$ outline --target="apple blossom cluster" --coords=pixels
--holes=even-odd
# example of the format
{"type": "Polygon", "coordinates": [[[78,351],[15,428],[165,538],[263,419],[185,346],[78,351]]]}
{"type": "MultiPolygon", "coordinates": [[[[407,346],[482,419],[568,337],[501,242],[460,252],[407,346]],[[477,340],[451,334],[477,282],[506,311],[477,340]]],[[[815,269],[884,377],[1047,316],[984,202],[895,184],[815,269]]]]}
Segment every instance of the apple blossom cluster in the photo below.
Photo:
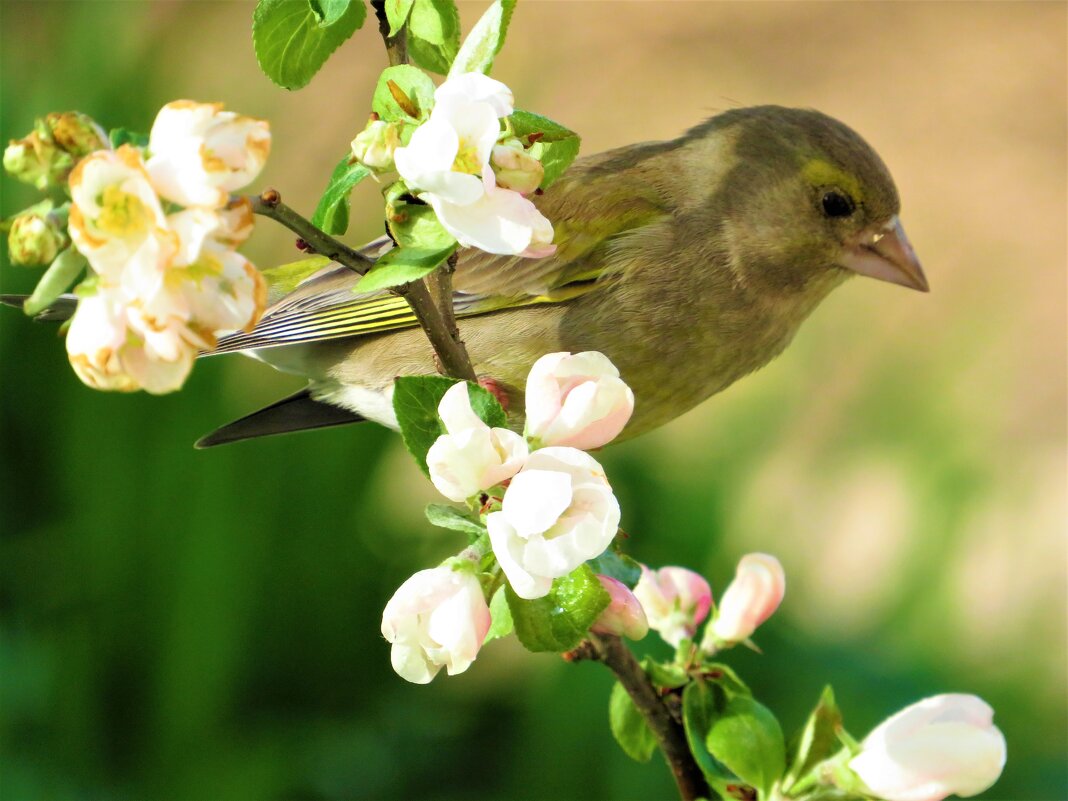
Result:
{"type": "MultiPolygon", "coordinates": [[[[599,462],[572,442],[590,450],[608,443],[621,432],[633,411],[633,393],[619,377],[618,371],[602,353],[549,353],[534,364],[526,381],[526,431],[524,437],[506,428],[489,426],[474,411],[467,382],[454,383],[439,401],[438,412],[444,431],[427,451],[425,461],[433,484],[448,500],[467,501],[480,512],[486,532],[484,540],[504,580],[518,599],[533,600],[547,596],[553,583],[607,550],[618,532],[620,508],[599,462]]],[[[464,560],[414,575],[398,591],[384,612],[382,633],[392,645],[392,665],[408,681],[427,682],[445,665],[450,675],[464,670],[471,664],[489,629],[489,608],[474,572],[480,563],[464,560]],[[458,570],[468,578],[449,577],[458,570]]],[[[613,586],[620,596],[612,615],[640,614],[640,608],[613,586]]]]}
{"type": "Polygon", "coordinates": [[[70,203],[62,208],[67,224],[65,233],[53,225],[56,209],[36,209],[17,218],[19,254],[27,263],[54,263],[41,282],[46,285],[61,270],[72,283],[87,264],[89,276],[77,287],[78,303],[67,333],[66,345],[70,362],[83,383],[98,389],[167,393],[183,385],[198,351],[212,349],[218,333],[255,327],[266,303],[266,283],[258,270],[236,250],[253,232],[253,212],[248,199],[232,199],[230,193],[252,182],[264,166],[271,144],[268,123],[223,110],[223,105],[176,101],[161,108],[143,148],[128,140],[113,148],[96,125],[82,115],[60,115],[52,130],[56,142],[76,141],[64,151],[65,160],[42,152],[40,131],[7,147],[4,167],[41,188],[54,185],[69,193],[70,203]],[[74,249],[61,252],[69,236],[74,249]]]}
{"type": "MultiPolygon", "coordinates": [[[[395,169],[413,196],[432,207],[441,226],[463,247],[474,247],[493,254],[540,258],[554,253],[552,225],[526,196],[538,190],[546,176],[543,165],[532,153],[531,146],[517,137],[507,121],[515,110],[512,92],[506,85],[479,72],[454,74],[434,90],[431,109],[417,108],[405,94],[406,119],[385,121],[376,112],[366,128],[350,143],[353,159],[378,173],[395,169]],[[426,120],[417,125],[411,121],[416,115],[426,120]]],[[[395,82],[390,87],[394,93],[402,93],[395,82]]]]}

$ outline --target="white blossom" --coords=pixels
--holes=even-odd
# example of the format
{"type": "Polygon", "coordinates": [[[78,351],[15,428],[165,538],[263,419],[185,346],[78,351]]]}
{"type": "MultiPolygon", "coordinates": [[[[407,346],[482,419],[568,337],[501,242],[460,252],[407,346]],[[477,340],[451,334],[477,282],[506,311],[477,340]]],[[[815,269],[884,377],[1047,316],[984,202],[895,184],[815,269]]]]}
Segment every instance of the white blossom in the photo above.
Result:
{"type": "Polygon", "coordinates": [[[758,627],[773,614],[783,599],[785,591],[785,575],[781,564],[773,555],[753,553],[743,557],[738,564],[735,577],[724,592],[710,630],[715,639],[727,643],[736,643],[748,639],[758,627]]]}
{"type": "Polygon", "coordinates": [[[512,113],[512,94],[503,84],[478,73],[468,73],[449,78],[435,93],[435,105],[428,120],[414,132],[408,145],[395,150],[394,159],[397,170],[417,196],[432,206],[442,225],[462,245],[498,254],[542,257],[554,252],[552,226],[530,201],[517,192],[498,186],[489,160],[501,132],[499,118],[512,113]]]}
{"type": "Polygon", "coordinates": [[[490,626],[490,612],[477,578],[473,574],[443,566],[417,572],[399,588],[384,609],[381,628],[383,636],[392,644],[391,660],[394,670],[403,678],[414,683],[429,683],[444,665],[451,676],[465,671],[476,657],[490,626]]]}
{"type": "Polygon", "coordinates": [[[650,628],[656,630],[664,641],[677,647],[683,639],[692,638],[701,622],[707,617],[712,603],[712,591],[707,581],[699,574],[683,567],[669,566],[654,571],[643,564],[641,577],[634,591],[647,616],[650,628]]]}
{"type": "Polygon", "coordinates": [[[471,406],[467,382],[460,382],[450,388],[439,403],[438,412],[448,433],[439,436],[427,453],[427,463],[431,479],[437,489],[446,497],[455,501],[463,501],[482,490],[487,489],[512,477],[519,471],[528,454],[527,444],[521,436],[505,428],[491,428],[476,415],[471,406]]]}
{"type": "Polygon", "coordinates": [[[519,597],[529,599],[541,597],[549,592],[553,579],[565,576],[584,562],[601,554],[616,535],[620,518],[619,505],[599,463],[586,453],[572,448],[552,447],[533,452],[519,473],[514,476],[505,493],[501,510],[487,514],[486,522],[493,551],[512,588],[519,597]]]}
{"type": "Polygon", "coordinates": [[[262,170],[270,150],[271,138],[267,122],[223,110],[222,104],[182,100],[168,103],[158,114],[150,132],[147,168],[159,195],[180,205],[218,208],[226,205],[230,193],[252,182],[262,170]]]}
{"type": "Polygon", "coordinates": [[[922,700],[903,709],[880,724],[863,740],[861,752],[850,761],[850,768],[857,773],[873,794],[887,801],[940,801],[950,795],[969,797],[982,792],[994,784],[1000,775],[1006,761],[1006,743],[1003,734],[993,723],[993,710],[983,699],[967,694],[944,694],[922,700]]]}

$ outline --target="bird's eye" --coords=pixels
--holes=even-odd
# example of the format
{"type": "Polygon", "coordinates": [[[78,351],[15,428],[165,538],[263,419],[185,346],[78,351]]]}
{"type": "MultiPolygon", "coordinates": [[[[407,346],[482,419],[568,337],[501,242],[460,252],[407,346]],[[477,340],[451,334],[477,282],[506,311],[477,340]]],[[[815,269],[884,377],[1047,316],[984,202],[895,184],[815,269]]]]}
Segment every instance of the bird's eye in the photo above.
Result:
{"type": "Polygon", "coordinates": [[[823,196],[821,202],[822,208],[826,216],[834,218],[841,217],[846,217],[852,214],[855,209],[855,203],[849,196],[836,191],[828,191],[823,196]]]}

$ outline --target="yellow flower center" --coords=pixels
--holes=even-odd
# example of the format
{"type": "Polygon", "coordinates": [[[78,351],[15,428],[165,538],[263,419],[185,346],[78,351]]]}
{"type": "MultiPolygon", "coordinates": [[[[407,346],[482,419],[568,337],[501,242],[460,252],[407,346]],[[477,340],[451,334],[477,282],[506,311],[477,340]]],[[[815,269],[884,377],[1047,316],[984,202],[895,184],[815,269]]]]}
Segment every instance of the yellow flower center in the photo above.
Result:
{"type": "Polygon", "coordinates": [[[453,166],[453,171],[469,174],[477,174],[481,172],[482,166],[478,156],[477,146],[461,138],[459,148],[453,166]]]}
{"type": "Polygon", "coordinates": [[[115,237],[129,238],[145,232],[154,220],[151,212],[137,196],[123,191],[116,185],[110,185],[104,191],[99,199],[101,211],[96,220],[96,226],[103,231],[115,237]]]}

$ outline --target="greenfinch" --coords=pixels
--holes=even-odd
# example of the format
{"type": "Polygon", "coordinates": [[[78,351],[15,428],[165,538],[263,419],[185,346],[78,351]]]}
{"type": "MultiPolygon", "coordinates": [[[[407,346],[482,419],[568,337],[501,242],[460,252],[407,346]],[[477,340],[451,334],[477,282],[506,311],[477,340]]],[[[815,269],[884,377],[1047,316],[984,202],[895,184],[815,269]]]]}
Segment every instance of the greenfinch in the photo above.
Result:
{"type": "MultiPolygon", "coordinates": [[[[609,357],[635,394],[635,411],[621,438],[632,437],[664,424],[773,359],[789,344],[801,323],[828,293],[851,275],[860,274],[927,292],[927,281],[899,220],[900,200],[889,171],[874,150],[848,126],[818,111],[761,105],[722,112],[674,140],[632,145],[579,160],[534,203],[554,225],[556,254],[542,259],[497,256],[474,250],[461,250],[454,277],[453,303],[460,330],[477,375],[489,383],[508,406],[516,429],[522,428],[523,386],[532,363],[548,352],[600,351],[609,357]]],[[[308,377],[308,389],[223,428],[197,443],[202,447],[258,436],[369,419],[396,428],[390,397],[395,376],[435,373],[434,354],[403,299],[388,292],[354,294],[358,274],[323,259],[266,273],[272,282],[271,304],[256,329],[223,337],[214,353],[241,351],[283,371],[308,377]]],[[[391,246],[384,238],[363,249],[372,258],[391,246]]]]}

